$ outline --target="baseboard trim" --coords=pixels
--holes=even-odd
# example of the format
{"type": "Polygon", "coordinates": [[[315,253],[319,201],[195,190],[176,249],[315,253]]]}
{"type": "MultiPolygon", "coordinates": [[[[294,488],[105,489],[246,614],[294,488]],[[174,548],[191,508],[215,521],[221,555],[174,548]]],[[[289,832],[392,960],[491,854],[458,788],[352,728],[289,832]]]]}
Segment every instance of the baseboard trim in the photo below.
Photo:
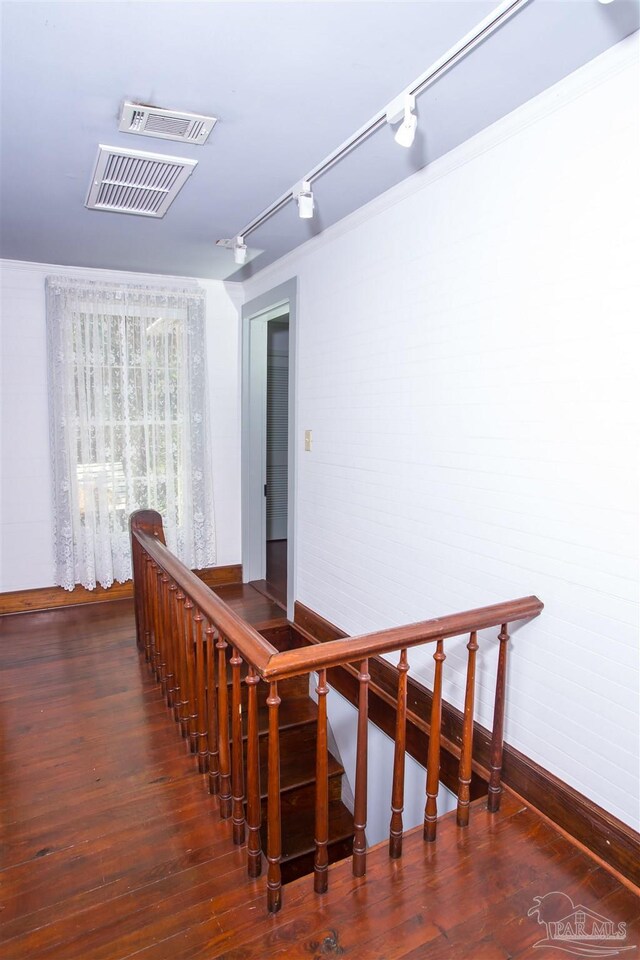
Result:
{"type": "Polygon", "coordinates": [[[243,581],[242,564],[234,564],[232,565],[225,565],[206,568],[194,571],[209,587],[214,588],[219,586],[235,584],[242,584],[243,581]]]}
{"type": "MultiPolygon", "coordinates": [[[[0,615],[40,611],[88,603],[107,602],[133,598],[133,584],[131,580],[124,583],[115,583],[109,588],[98,586],[92,591],[78,585],[70,592],[58,586],[0,593],[0,615]]],[[[242,564],[234,564],[206,568],[193,571],[212,589],[224,585],[242,583],[242,564]]]]}
{"type": "MultiPolygon", "coordinates": [[[[636,887],[640,887],[640,834],[510,745],[504,744],[502,779],[504,784],[558,827],[567,835],[636,887]]],[[[423,765],[427,754],[429,724],[424,718],[430,718],[432,692],[409,676],[408,688],[407,751],[423,765]]],[[[370,719],[393,737],[396,713],[390,703],[395,703],[397,676],[393,666],[377,657],[370,665],[373,692],[370,719]],[[380,700],[387,706],[386,711],[377,704],[380,700]]],[[[443,738],[442,779],[446,786],[456,792],[463,717],[461,712],[444,700],[442,706],[442,734],[443,738]]],[[[294,626],[311,642],[324,642],[347,637],[345,633],[297,601],[294,608],[294,626]]],[[[488,776],[491,736],[490,731],[476,723],[474,727],[474,774],[485,782],[488,776]]],[[[338,668],[329,682],[352,703],[356,704],[357,682],[356,675],[338,668]]]]}

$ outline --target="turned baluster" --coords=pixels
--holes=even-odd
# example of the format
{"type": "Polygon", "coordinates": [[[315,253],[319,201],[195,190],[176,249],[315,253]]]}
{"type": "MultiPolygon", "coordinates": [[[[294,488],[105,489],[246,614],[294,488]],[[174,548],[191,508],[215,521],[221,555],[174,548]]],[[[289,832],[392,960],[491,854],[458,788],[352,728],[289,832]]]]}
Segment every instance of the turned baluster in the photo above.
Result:
{"type": "Polygon", "coordinates": [[[169,609],[168,628],[170,636],[172,683],[167,689],[168,703],[173,711],[174,719],[177,723],[179,719],[179,705],[181,697],[179,648],[177,630],[178,603],[177,598],[177,585],[171,580],[169,586],[169,609]]]}
{"type": "Polygon", "coordinates": [[[280,784],[279,707],[281,701],[277,693],[277,682],[271,682],[267,703],[269,710],[268,769],[268,829],[267,852],[268,869],[267,880],[267,904],[269,912],[274,913],[280,909],[282,904],[280,859],[281,861],[281,829],[280,784]]]}
{"type": "Polygon", "coordinates": [[[179,693],[179,697],[176,707],[176,719],[182,736],[186,736],[187,728],[187,688],[186,667],[184,657],[184,606],[185,596],[178,585],[175,594],[174,629],[174,638],[176,653],[176,661],[179,693]]]}
{"type": "Polygon", "coordinates": [[[143,581],[143,573],[145,565],[142,547],[131,530],[132,577],[133,581],[134,609],[136,628],[136,644],[139,651],[144,650],[144,617],[145,589],[143,581]]]}
{"type": "Polygon", "coordinates": [[[476,652],[478,648],[477,637],[477,632],[473,631],[470,635],[470,639],[467,645],[468,657],[461,754],[459,768],[459,784],[457,810],[457,825],[463,827],[468,826],[469,818],[470,788],[472,768],[473,727],[475,684],[476,652]]]}
{"type": "Polygon", "coordinates": [[[195,649],[193,631],[193,603],[189,596],[185,596],[185,657],[187,677],[187,734],[191,753],[195,754],[197,750],[197,723],[198,725],[196,690],[195,649]]]}
{"type": "Polygon", "coordinates": [[[208,769],[207,716],[206,705],[206,674],[203,629],[203,617],[198,607],[194,616],[195,638],[196,676],[197,713],[197,747],[198,767],[199,773],[206,773],[208,769]]]}
{"type": "Polygon", "coordinates": [[[189,686],[187,672],[185,626],[185,595],[178,586],[176,594],[177,605],[176,612],[176,646],[178,654],[180,697],[178,705],[178,718],[181,736],[186,739],[188,735],[189,711],[189,704],[188,700],[189,686]]]}
{"type": "Polygon", "coordinates": [[[159,580],[158,607],[159,637],[158,648],[158,676],[163,698],[166,698],[167,684],[167,662],[168,658],[167,649],[167,642],[168,632],[167,623],[165,619],[165,597],[167,590],[169,579],[163,570],[159,580]]]}
{"type": "Polygon", "coordinates": [[[152,672],[153,654],[155,624],[154,619],[153,592],[153,585],[155,581],[155,564],[151,557],[147,555],[146,572],[147,584],[146,588],[147,600],[148,621],[147,626],[149,635],[146,639],[145,658],[148,664],[150,672],[152,672]]]}
{"type": "Polygon", "coordinates": [[[154,564],[152,583],[152,604],[153,632],[151,658],[151,670],[154,678],[157,682],[159,678],[159,664],[161,653],[161,635],[160,612],[159,594],[162,574],[162,569],[158,566],[154,564]]]}
{"type": "Polygon", "coordinates": [[[354,833],[352,867],[354,877],[363,877],[366,872],[366,838],[365,834],[367,818],[367,784],[368,762],[368,685],[370,678],[368,671],[368,659],[364,659],[361,664],[358,676],[359,684],[358,724],[357,729],[357,748],[354,807],[354,833]]]}
{"type": "Polygon", "coordinates": [[[152,626],[151,631],[149,653],[149,666],[151,674],[156,677],[157,648],[158,623],[157,608],[157,582],[160,571],[155,561],[152,561],[150,573],[150,604],[151,620],[152,626]]]}
{"type": "Polygon", "coordinates": [[[232,783],[232,802],[233,840],[235,844],[240,845],[244,843],[245,837],[244,797],[244,776],[243,769],[244,763],[243,748],[242,712],[241,689],[241,674],[242,660],[237,649],[233,646],[230,661],[232,669],[232,756],[231,761],[232,783]]]}
{"type": "Polygon", "coordinates": [[[148,553],[143,554],[143,565],[142,569],[144,581],[144,638],[143,642],[144,648],[144,659],[148,664],[151,659],[151,631],[153,627],[151,620],[151,568],[152,560],[148,553]]]}
{"type": "Polygon", "coordinates": [[[173,634],[171,616],[171,609],[172,595],[171,597],[172,583],[168,577],[164,587],[162,600],[163,618],[165,637],[165,666],[163,686],[163,690],[166,700],[167,706],[171,709],[173,705],[173,693],[175,684],[174,669],[173,634]]]}
{"type": "Polygon", "coordinates": [[[145,661],[150,664],[151,658],[151,649],[153,624],[152,613],[152,593],[151,589],[152,575],[152,566],[153,562],[150,556],[145,553],[143,570],[144,580],[144,606],[145,610],[144,625],[144,645],[145,661]]]}
{"type": "Polygon", "coordinates": [[[156,681],[160,684],[163,639],[161,617],[161,604],[160,599],[162,587],[162,579],[164,572],[161,567],[157,566],[155,573],[153,603],[154,601],[154,616],[156,628],[155,633],[155,639],[152,663],[153,665],[153,671],[156,681]]]}
{"type": "Polygon", "coordinates": [[[504,716],[506,681],[507,645],[509,639],[508,624],[502,624],[501,631],[498,638],[500,643],[497,673],[492,737],[490,761],[490,775],[488,791],[488,810],[493,813],[498,811],[500,806],[504,716]]]}
{"type": "Polygon", "coordinates": [[[207,622],[207,626],[205,631],[206,641],[207,689],[208,749],[209,791],[212,795],[218,794],[219,784],[218,720],[218,711],[215,672],[215,631],[211,623],[207,622]]]}
{"type": "Polygon", "coordinates": [[[316,691],[318,698],[318,711],[316,753],[316,781],[314,889],[317,894],[326,892],[328,884],[328,764],[327,713],[327,700],[328,688],[326,680],[326,670],[319,670],[316,691]]]}
{"type": "Polygon", "coordinates": [[[158,567],[155,572],[154,583],[154,611],[155,635],[153,657],[152,661],[153,667],[153,671],[156,682],[160,684],[162,675],[163,649],[162,610],[162,578],[164,574],[162,568],[158,567]]]}
{"type": "Polygon", "coordinates": [[[158,655],[158,637],[159,631],[157,601],[157,587],[158,579],[161,571],[153,560],[150,573],[150,604],[152,628],[151,630],[149,666],[152,675],[156,678],[156,667],[158,655]]]}
{"type": "Polygon", "coordinates": [[[260,828],[261,820],[260,772],[257,688],[260,679],[253,667],[250,667],[246,681],[248,688],[247,749],[247,823],[248,833],[247,852],[248,858],[247,865],[248,875],[253,878],[258,877],[261,873],[262,865],[260,828]]]}
{"type": "Polygon", "coordinates": [[[390,825],[389,854],[391,858],[400,858],[402,853],[403,830],[404,788],[406,741],[407,678],[409,668],[406,649],[402,649],[399,663],[397,664],[398,678],[397,705],[394,762],[391,808],[392,812],[390,825]]]}
{"type": "Polygon", "coordinates": [[[223,634],[219,632],[216,647],[218,651],[218,731],[219,753],[219,802],[220,816],[224,819],[228,819],[232,813],[232,801],[229,744],[229,719],[226,652],[227,644],[223,634]]]}
{"type": "Polygon", "coordinates": [[[434,841],[436,837],[437,811],[437,803],[440,769],[440,741],[441,719],[442,681],[442,666],[446,657],[443,651],[443,640],[439,638],[434,656],[435,666],[434,681],[429,738],[426,789],[426,801],[423,834],[425,841],[434,841]]]}

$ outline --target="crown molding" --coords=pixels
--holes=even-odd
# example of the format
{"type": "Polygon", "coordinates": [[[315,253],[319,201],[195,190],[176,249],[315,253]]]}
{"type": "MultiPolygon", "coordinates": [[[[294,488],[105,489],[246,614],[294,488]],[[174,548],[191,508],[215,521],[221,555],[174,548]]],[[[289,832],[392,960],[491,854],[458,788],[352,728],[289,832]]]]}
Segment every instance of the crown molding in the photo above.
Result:
{"type": "Polygon", "coordinates": [[[36,274],[52,274],[59,276],[100,280],[121,280],[129,283],[133,282],[146,281],[156,284],[170,286],[174,284],[196,287],[200,284],[214,283],[222,281],[212,281],[206,278],[185,277],[117,270],[46,263],[6,259],[0,259],[0,274],[6,269],[36,274]]]}

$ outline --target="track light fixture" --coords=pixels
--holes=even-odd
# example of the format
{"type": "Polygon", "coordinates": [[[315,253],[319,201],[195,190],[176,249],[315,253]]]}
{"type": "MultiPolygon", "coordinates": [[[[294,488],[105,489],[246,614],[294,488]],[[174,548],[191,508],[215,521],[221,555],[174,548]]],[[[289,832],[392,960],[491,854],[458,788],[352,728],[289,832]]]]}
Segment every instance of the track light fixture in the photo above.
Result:
{"type": "Polygon", "coordinates": [[[221,247],[232,252],[234,257],[235,264],[241,267],[265,251],[254,246],[249,248],[245,242],[246,233],[237,235],[235,237],[220,239],[216,240],[216,246],[221,247]]]}
{"type": "Polygon", "coordinates": [[[313,218],[314,212],[314,198],[311,187],[311,183],[307,180],[303,180],[294,188],[293,193],[298,205],[298,211],[300,219],[309,219],[313,218]]]}
{"type": "Polygon", "coordinates": [[[415,107],[415,95],[407,93],[405,93],[392,102],[387,108],[386,115],[386,121],[390,124],[396,124],[401,118],[402,120],[394,136],[395,142],[404,147],[409,148],[414,142],[417,125],[417,116],[412,112],[415,107]]]}
{"type": "Polygon", "coordinates": [[[406,148],[410,148],[414,141],[417,125],[417,116],[411,111],[411,107],[406,106],[404,118],[397,131],[394,138],[398,144],[406,148]]]}
{"type": "Polygon", "coordinates": [[[247,246],[244,242],[244,239],[242,235],[238,235],[233,242],[234,259],[236,264],[241,265],[245,264],[247,257],[247,246]]]}

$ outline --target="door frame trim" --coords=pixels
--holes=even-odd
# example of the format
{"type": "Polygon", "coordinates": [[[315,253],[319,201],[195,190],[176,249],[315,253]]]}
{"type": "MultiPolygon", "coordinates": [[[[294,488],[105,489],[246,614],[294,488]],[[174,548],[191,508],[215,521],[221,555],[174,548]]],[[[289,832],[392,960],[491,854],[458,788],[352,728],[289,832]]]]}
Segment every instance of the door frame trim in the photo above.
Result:
{"type": "Polygon", "coordinates": [[[287,615],[292,620],[296,592],[295,537],[296,517],[297,465],[296,446],[297,428],[295,403],[297,382],[296,372],[298,299],[297,278],[293,278],[244,303],[242,310],[242,368],[241,435],[242,560],[244,582],[264,579],[266,572],[266,505],[264,495],[264,484],[266,480],[266,325],[267,319],[264,315],[270,313],[276,308],[288,304],[289,314],[288,456],[287,507],[287,615]],[[262,342],[262,335],[259,325],[264,325],[264,350],[262,342]]]}

